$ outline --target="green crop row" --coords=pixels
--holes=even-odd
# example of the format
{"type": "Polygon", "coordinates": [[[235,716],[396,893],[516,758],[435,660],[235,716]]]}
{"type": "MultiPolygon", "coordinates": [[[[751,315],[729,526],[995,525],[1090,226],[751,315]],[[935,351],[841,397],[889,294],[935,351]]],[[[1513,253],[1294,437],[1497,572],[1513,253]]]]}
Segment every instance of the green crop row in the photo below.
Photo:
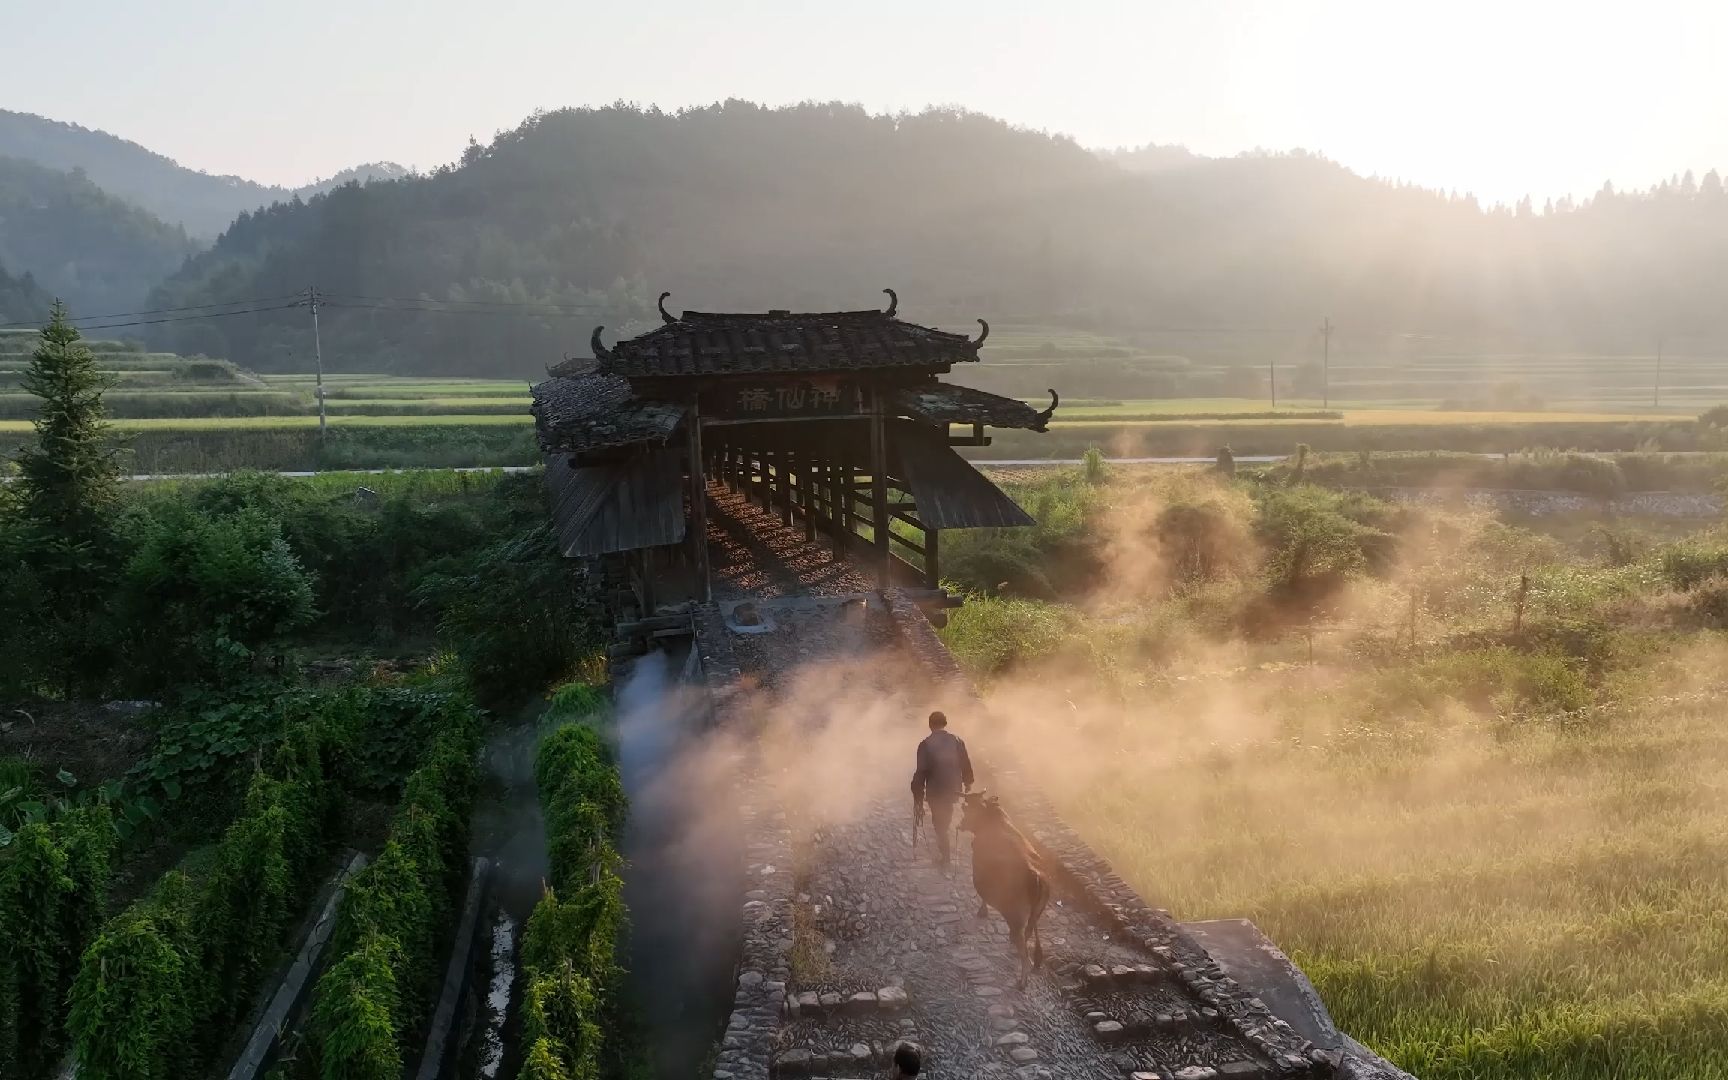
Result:
{"type": "Polygon", "coordinates": [[[61,1002],[65,1000],[84,950],[97,929],[108,892],[111,860],[117,836],[108,807],[97,805],[70,810],[52,822],[36,822],[20,827],[0,856],[0,1076],[30,1080],[50,1074],[69,1042],[61,1002]]]}
{"type": "Polygon", "coordinates": [[[444,727],[406,784],[380,856],[348,883],[331,942],[332,963],[313,991],[312,1029],[321,1075],[329,1080],[401,1080],[404,1052],[430,1010],[440,931],[448,924],[465,867],[470,810],[478,780],[476,763],[480,729],[478,712],[465,705],[448,715],[444,727]]]}
{"type": "Polygon", "coordinates": [[[542,741],[536,757],[536,778],[546,821],[553,884],[533,911],[524,934],[522,952],[525,979],[522,1080],[562,1080],[599,1075],[604,1036],[624,1028],[617,1020],[620,973],[615,954],[626,918],[617,871],[620,861],[614,846],[622,831],[627,804],[618,772],[597,729],[589,721],[604,708],[604,698],[592,688],[573,683],[555,693],[547,719],[560,725],[542,741]]]}
{"type": "Polygon", "coordinates": [[[68,1024],[77,1051],[81,1080],[166,1080],[200,1073],[247,1007],[323,866],[339,788],[333,773],[341,732],[330,709],[291,727],[252,778],[242,810],[212,851],[200,853],[163,876],[151,893],[105,924],[86,952],[71,991],[68,1024]]]}
{"type": "MultiPolygon", "coordinates": [[[[103,401],[108,416],[115,419],[233,417],[305,414],[316,409],[308,401],[290,393],[271,391],[220,390],[117,391],[105,394],[103,401]]],[[[33,420],[38,412],[39,398],[24,393],[0,393],[0,420],[33,420]]]]}

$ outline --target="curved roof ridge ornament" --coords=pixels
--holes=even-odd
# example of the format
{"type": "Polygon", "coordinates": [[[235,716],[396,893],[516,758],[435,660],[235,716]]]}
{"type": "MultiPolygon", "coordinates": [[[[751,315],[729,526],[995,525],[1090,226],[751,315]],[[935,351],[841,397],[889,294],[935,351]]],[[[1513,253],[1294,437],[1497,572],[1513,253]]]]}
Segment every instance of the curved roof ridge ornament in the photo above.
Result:
{"type": "Polygon", "coordinates": [[[1034,429],[1041,432],[1045,430],[1059,404],[1059,395],[1053,388],[1047,388],[1047,392],[1050,396],[1051,400],[1049,407],[1037,414],[1038,420],[1038,426],[1034,429]]]}
{"type": "Polygon", "coordinates": [[[664,305],[664,301],[672,295],[669,291],[660,293],[657,302],[657,306],[660,314],[664,322],[668,324],[676,323],[678,320],[669,314],[664,305]]]}
{"type": "Polygon", "coordinates": [[[610,359],[610,354],[601,343],[601,336],[604,326],[600,325],[595,328],[591,336],[591,348],[596,358],[602,360],[610,359]]]}
{"type": "Polygon", "coordinates": [[[892,318],[897,313],[898,300],[896,292],[890,288],[884,288],[882,291],[888,295],[890,299],[890,303],[883,315],[892,318]]]}
{"type": "Polygon", "coordinates": [[[973,344],[975,348],[982,346],[987,338],[990,330],[989,325],[986,320],[978,317],[977,321],[981,327],[981,332],[979,337],[973,344]]]}

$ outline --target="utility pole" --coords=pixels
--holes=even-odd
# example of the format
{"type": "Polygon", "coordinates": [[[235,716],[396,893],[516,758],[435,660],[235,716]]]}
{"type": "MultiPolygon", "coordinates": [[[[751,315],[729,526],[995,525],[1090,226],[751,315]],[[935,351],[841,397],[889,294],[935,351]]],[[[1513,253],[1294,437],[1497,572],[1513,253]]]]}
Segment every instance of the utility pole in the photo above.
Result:
{"type": "Polygon", "coordinates": [[[1329,316],[1323,319],[1321,331],[1323,340],[1323,364],[1322,375],[1323,409],[1329,408],[1329,348],[1332,331],[1329,316]]]}
{"type": "Polygon", "coordinates": [[[1660,394],[1663,354],[1663,336],[1658,333],[1656,344],[1655,379],[1653,390],[1653,407],[1660,407],[1660,394]]]}
{"type": "Polygon", "coordinates": [[[1277,406],[1276,389],[1276,379],[1275,358],[1269,357],[1268,362],[1269,377],[1270,401],[1271,409],[1275,411],[1277,406]]]}
{"type": "Polygon", "coordinates": [[[309,286],[307,290],[307,301],[311,312],[314,334],[316,365],[315,392],[318,408],[320,444],[324,441],[327,425],[320,336],[319,332],[318,307],[320,297],[316,286],[309,286]]]}

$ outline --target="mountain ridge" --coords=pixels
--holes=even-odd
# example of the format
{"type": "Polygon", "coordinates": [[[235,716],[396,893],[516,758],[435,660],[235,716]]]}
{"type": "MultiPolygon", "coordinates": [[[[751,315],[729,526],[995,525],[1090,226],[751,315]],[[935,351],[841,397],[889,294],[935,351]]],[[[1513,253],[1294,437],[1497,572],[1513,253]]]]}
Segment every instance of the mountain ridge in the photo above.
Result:
{"type": "Polygon", "coordinates": [[[297,187],[268,185],[230,174],[213,174],[185,167],[171,158],[131,140],[101,130],[27,113],[0,109],[0,156],[16,158],[61,171],[81,170],[97,186],[152,213],[168,223],[182,226],[193,239],[213,240],[242,212],[297,198],[306,199],[350,181],[395,180],[411,174],[405,167],[387,162],[363,163],[297,187]]]}

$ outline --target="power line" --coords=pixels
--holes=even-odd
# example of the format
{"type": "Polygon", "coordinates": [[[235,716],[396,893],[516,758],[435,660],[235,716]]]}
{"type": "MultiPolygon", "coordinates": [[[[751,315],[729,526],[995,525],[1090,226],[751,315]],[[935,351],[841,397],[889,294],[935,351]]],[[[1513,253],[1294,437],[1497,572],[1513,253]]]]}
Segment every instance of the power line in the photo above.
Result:
{"type": "Polygon", "coordinates": [[[376,310],[405,313],[435,313],[471,316],[559,318],[582,319],[593,318],[597,308],[582,311],[522,309],[504,310],[494,310],[417,306],[401,306],[390,304],[358,303],[326,298],[322,304],[327,307],[360,310],[376,310]]]}
{"type": "MultiPolygon", "coordinates": [[[[205,309],[231,307],[238,305],[256,305],[296,299],[303,295],[297,293],[270,297],[254,298],[205,304],[96,315],[75,316],[67,320],[76,325],[137,316],[163,315],[184,312],[201,312],[205,309]]],[[[40,320],[26,320],[16,322],[0,324],[0,328],[35,328],[41,325],[40,320]]],[[[212,315],[228,314],[226,312],[207,312],[212,315]]],[[[204,317],[198,314],[186,317],[204,317]]]]}
{"type": "Polygon", "coordinates": [[[106,330],[125,327],[177,322],[292,309],[304,306],[304,300],[270,306],[247,308],[238,310],[174,316],[161,318],[107,323],[99,325],[78,325],[80,331],[106,330]]]}
{"type": "Polygon", "coordinates": [[[384,303],[431,304],[524,309],[530,308],[538,310],[552,309],[570,311],[587,311],[606,310],[605,305],[589,304],[572,304],[549,302],[538,303],[528,302],[442,299],[423,297],[414,298],[369,296],[354,294],[324,293],[326,299],[365,301],[384,303]]]}

